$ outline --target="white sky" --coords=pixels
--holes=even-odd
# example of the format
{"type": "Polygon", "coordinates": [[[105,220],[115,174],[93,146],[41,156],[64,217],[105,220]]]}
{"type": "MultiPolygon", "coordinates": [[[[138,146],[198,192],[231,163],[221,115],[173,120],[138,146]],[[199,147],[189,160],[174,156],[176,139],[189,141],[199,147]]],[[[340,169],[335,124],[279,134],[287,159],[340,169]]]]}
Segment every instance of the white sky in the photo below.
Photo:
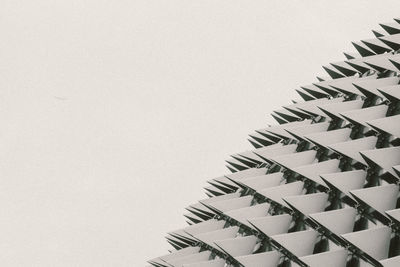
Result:
{"type": "Polygon", "coordinates": [[[166,253],[169,246],[163,238],[167,232],[184,226],[183,208],[205,196],[202,189],[206,181],[227,172],[223,162],[230,154],[251,148],[245,137],[254,129],[265,127],[272,119],[266,115],[295,98],[294,88],[315,81],[315,75],[322,73],[321,65],[342,59],[341,51],[350,51],[350,41],[371,37],[370,29],[397,16],[398,1],[233,1],[187,1],[100,1],[53,1],[0,1],[0,149],[0,261],[2,266],[144,266],[146,260],[166,253]]]}

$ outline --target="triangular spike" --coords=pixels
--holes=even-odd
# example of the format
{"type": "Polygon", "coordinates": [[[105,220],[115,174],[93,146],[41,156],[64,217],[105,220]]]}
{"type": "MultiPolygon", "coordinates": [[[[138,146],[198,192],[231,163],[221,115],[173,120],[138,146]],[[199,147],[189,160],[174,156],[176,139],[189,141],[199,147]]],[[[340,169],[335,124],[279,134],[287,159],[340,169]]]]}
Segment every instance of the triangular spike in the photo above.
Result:
{"type": "MultiPolygon", "coordinates": [[[[203,203],[208,204],[215,202],[216,202],[229,199],[238,198],[240,197],[240,193],[239,192],[235,192],[235,193],[226,194],[221,196],[215,197],[210,198],[201,200],[199,202],[203,203]]],[[[191,205],[192,207],[195,205],[191,205]]]]}
{"type": "Polygon", "coordinates": [[[254,148],[262,148],[263,146],[254,141],[250,139],[246,139],[253,145],[254,148]]]}
{"type": "Polygon", "coordinates": [[[197,216],[205,221],[210,219],[214,217],[216,215],[213,213],[210,215],[209,213],[205,213],[201,211],[200,210],[195,208],[188,207],[185,209],[197,216]]]}
{"type": "Polygon", "coordinates": [[[294,128],[289,129],[285,130],[296,138],[296,139],[301,140],[305,140],[305,135],[315,133],[328,131],[327,130],[330,124],[329,122],[322,122],[320,123],[315,123],[310,125],[302,126],[294,128]]]}
{"type": "Polygon", "coordinates": [[[350,59],[346,61],[345,62],[350,66],[357,70],[361,73],[363,74],[366,73],[372,69],[362,61],[360,61],[360,59],[356,58],[358,59],[350,59]]]}
{"type": "Polygon", "coordinates": [[[241,223],[250,227],[253,227],[249,224],[248,219],[251,218],[266,216],[270,207],[270,203],[263,203],[261,204],[256,205],[249,207],[232,210],[230,210],[226,212],[224,212],[225,215],[241,223]]]}
{"type": "Polygon", "coordinates": [[[397,178],[398,176],[400,179],[400,165],[397,165],[392,167],[395,172],[397,174],[397,178]]]}
{"type": "Polygon", "coordinates": [[[225,194],[229,194],[234,192],[239,188],[236,186],[232,186],[225,183],[222,183],[218,181],[214,181],[212,180],[207,182],[213,186],[214,186],[225,194]]]}
{"type": "Polygon", "coordinates": [[[323,68],[328,74],[328,75],[332,77],[332,79],[336,79],[345,77],[344,75],[338,72],[334,71],[326,66],[323,66],[323,68]]]}
{"type": "Polygon", "coordinates": [[[371,56],[375,55],[376,54],[371,51],[364,45],[360,42],[352,42],[353,45],[362,57],[371,56]]]}
{"type": "Polygon", "coordinates": [[[365,161],[361,155],[360,155],[359,151],[364,150],[372,149],[375,148],[378,139],[374,136],[370,136],[368,137],[362,138],[328,145],[329,148],[339,153],[340,154],[350,158],[359,162],[365,165],[367,165],[365,161]]]}
{"type": "Polygon", "coordinates": [[[398,185],[391,184],[386,185],[378,186],[349,191],[350,193],[358,198],[377,211],[383,214],[385,211],[394,209],[396,207],[397,197],[399,189],[398,185]]]}
{"type": "MultiPolygon", "coordinates": [[[[264,131],[266,130],[264,129],[259,129],[261,130],[256,130],[256,134],[257,133],[271,140],[272,142],[277,143],[281,141],[283,139],[279,137],[274,135],[264,131]]],[[[286,125],[288,125],[287,123],[286,125]]]]}
{"type": "Polygon", "coordinates": [[[387,70],[392,70],[393,68],[394,67],[389,64],[385,64],[383,67],[382,64],[377,65],[377,64],[367,62],[363,62],[367,65],[378,72],[381,73],[385,72],[387,70]]]}
{"type": "Polygon", "coordinates": [[[260,147],[267,146],[274,144],[275,143],[270,140],[267,140],[265,137],[263,138],[258,137],[254,135],[248,135],[260,144],[263,145],[260,147]]]}
{"type": "Polygon", "coordinates": [[[251,224],[257,229],[261,232],[268,236],[269,236],[286,233],[289,229],[290,224],[292,220],[291,216],[287,214],[281,214],[283,215],[267,216],[257,218],[253,218],[248,220],[250,224],[251,224]]]}
{"type": "Polygon", "coordinates": [[[260,194],[282,205],[287,207],[288,205],[284,202],[283,198],[288,196],[301,195],[304,187],[304,183],[299,181],[291,183],[282,185],[280,185],[275,187],[271,187],[258,191],[260,194]]]}
{"type": "Polygon", "coordinates": [[[330,63],[330,65],[331,65],[338,70],[347,76],[352,76],[358,73],[360,73],[359,72],[347,64],[347,66],[344,64],[334,63],[330,63]]]}
{"type": "Polygon", "coordinates": [[[381,168],[387,171],[393,175],[394,176],[396,175],[392,167],[400,164],[400,147],[388,147],[390,148],[385,148],[370,150],[361,151],[360,153],[366,161],[367,160],[368,160],[368,164],[372,163],[377,165],[381,168]]]}
{"type": "Polygon", "coordinates": [[[387,23],[383,24],[379,24],[385,31],[391,35],[394,34],[399,34],[400,32],[400,28],[395,24],[397,23],[387,23]]]}
{"type": "Polygon", "coordinates": [[[400,115],[394,115],[396,116],[392,116],[374,120],[368,121],[366,123],[378,131],[387,133],[396,137],[400,137],[400,115]]]}
{"type": "Polygon", "coordinates": [[[184,264],[182,267],[224,267],[226,263],[225,260],[221,259],[216,259],[212,260],[193,263],[188,264],[184,264]]]}
{"type": "Polygon", "coordinates": [[[226,165],[225,164],[226,168],[229,168],[227,169],[233,173],[237,172],[239,170],[232,168],[234,167],[228,166],[230,165],[226,165]]]}
{"type": "Polygon", "coordinates": [[[271,158],[277,155],[283,155],[293,153],[296,151],[297,145],[293,144],[291,145],[287,145],[280,148],[266,149],[259,149],[253,152],[255,153],[255,154],[265,161],[271,161],[271,158]]]}
{"type": "Polygon", "coordinates": [[[211,219],[206,221],[198,223],[199,224],[192,225],[183,229],[186,232],[191,235],[196,235],[202,233],[218,230],[223,229],[224,226],[226,222],[222,220],[211,219]]]}
{"type": "Polygon", "coordinates": [[[388,99],[393,102],[395,102],[400,101],[400,85],[394,85],[396,86],[392,86],[380,88],[376,89],[379,91],[388,99]]]}
{"type": "Polygon", "coordinates": [[[326,86],[326,87],[316,84],[313,84],[323,91],[329,95],[334,98],[336,98],[342,93],[337,90],[333,89],[330,87],[326,86]]]}
{"type": "Polygon", "coordinates": [[[237,155],[231,155],[232,158],[246,166],[246,167],[251,168],[255,167],[257,164],[252,161],[250,161],[241,157],[237,155]]]}
{"type": "Polygon", "coordinates": [[[343,239],[344,238],[363,251],[372,257],[378,260],[384,259],[388,257],[389,248],[390,242],[390,237],[391,233],[390,228],[385,226],[381,226],[370,229],[360,231],[346,234],[342,235],[343,239]],[[373,240],[373,242],[370,241],[373,240]]]}
{"type": "Polygon", "coordinates": [[[250,267],[261,267],[259,266],[268,267],[275,267],[278,265],[280,258],[280,253],[277,251],[266,251],[268,252],[263,252],[255,254],[237,257],[235,257],[236,260],[240,262],[243,266],[250,267]]]}
{"type": "Polygon", "coordinates": [[[321,174],[328,173],[340,172],[340,170],[339,165],[340,161],[336,159],[331,159],[333,160],[328,160],[321,162],[305,165],[297,167],[292,169],[293,172],[297,173],[306,178],[318,184],[326,187],[325,183],[320,177],[321,174]]]}
{"type": "Polygon", "coordinates": [[[288,204],[305,215],[312,213],[320,212],[324,210],[326,206],[328,198],[328,195],[325,193],[313,193],[313,194],[285,197],[284,199],[288,204]]]}
{"type": "Polygon", "coordinates": [[[344,52],[343,53],[348,60],[353,59],[357,58],[355,57],[357,56],[352,53],[344,52]]]}
{"type": "Polygon", "coordinates": [[[319,88],[314,85],[310,85],[306,86],[302,86],[301,88],[307,92],[311,95],[318,99],[328,98],[329,96],[328,94],[323,91],[319,88]]]}
{"type": "MultiPolygon", "coordinates": [[[[361,78],[357,75],[358,76],[352,76],[335,79],[331,79],[316,83],[312,83],[316,86],[321,89],[324,88],[329,88],[329,85],[340,84],[352,82],[361,78]]],[[[351,67],[345,62],[344,61],[342,62],[331,63],[339,66],[342,68],[349,68],[356,73],[357,73],[357,70],[351,67]]]]}
{"type": "Polygon", "coordinates": [[[207,186],[209,187],[204,187],[204,189],[212,195],[215,196],[219,196],[224,194],[224,192],[219,190],[217,187],[213,186],[207,186]]]}
{"type": "Polygon", "coordinates": [[[396,34],[394,35],[382,36],[378,37],[378,39],[394,50],[396,50],[400,49],[400,34],[396,34]]]}
{"type": "Polygon", "coordinates": [[[199,251],[200,253],[200,247],[196,246],[197,247],[189,247],[178,250],[172,253],[168,254],[158,257],[160,259],[166,261],[174,259],[180,257],[182,257],[198,253],[199,251]]]}
{"type": "Polygon", "coordinates": [[[400,59],[400,55],[396,54],[388,53],[384,54],[378,55],[377,56],[373,56],[365,58],[363,62],[369,66],[370,66],[375,69],[379,72],[384,72],[387,70],[394,72],[398,72],[397,68],[395,66],[391,61],[397,61],[400,59]]]}
{"type": "Polygon", "coordinates": [[[197,239],[202,242],[215,248],[216,248],[214,242],[215,241],[224,239],[233,238],[237,235],[239,229],[240,228],[236,226],[233,226],[219,230],[212,231],[205,233],[198,234],[194,236],[197,239]]]}
{"type": "Polygon", "coordinates": [[[384,35],[384,34],[376,30],[372,30],[372,31],[376,38],[377,37],[378,38],[379,37],[383,37],[384,35]]]}
{"type": "Polygon", "coordinates": [[[315,230],[306,230],[304,231],[295,232],[291,233],[283,234],[272,236],[273,239],[277,242],[295,255],[300,257],[312,254],[314,247],[318,234],[315,230]]]}
{"type": "MultiPolygon", "coordinates": [[[[148,261],[148,263],[150,263],[152,265],[156,267],[170,267],[170,265],[163,261],[159,258],[155,258],[153,259],[148,261]]],[[[175,244],[171,241],[167,240],[172,246],[178,248],[176,249],[180,249],[180,247],[176,244],[175,244]]]]}
{"type": "Polygon", "coordinates": [[[274,114],[271,114],[272,117],[280,124],[284,124],[288,122],[288,121],[285,120],[279,116],[274,114]]]}
{"type": "Polygon", "coordinates": [[[203,261],[207,261],[211,255],[211,252],[209,251],[203,251],[198,253],[190,255],[189,255],[175,259],[166,261],[168,263],[172,266],[181,266],[184,264],[199,262],[203,261]]]}
{"type": "Polygon", "coordinates": [[[327,267],[346,267],[348,252],[344,249],[337,249],[337,250],[325,252],[307,256],[301,257],[300,259],[310,267],[318,267],[322,266],[327,267]]]}
{"type": "Polygon", "coordinates": [[[259,176],[247,178],[240,180],[241,183],[245,185],[245,186],[257,191],[266,188],[274,186],[278,186],[283,179],[283,173],[279,172],[275,173],[259,176]]]}
{"type": "Polygon", "coordinates": [[[361,100],[357,99],[357,100],[348,101],[336,103],[322,105],[317,107],[319,108],[330,117],[333,119],[336,118],[344,119],[343,118],[339,113],[351,110],[360,109],[361,109],[365,101],[361,100]]]}
{"type": "Polygon", "coordinates": [[[300,166],[313,163],[316,159],[316,155],[317,151],[313,150],[310,150],[306,151],[300,152],[284,155],[282,155],[271,157],[271,161],[272,160],[283,167],[291,169],[300,166]]]}
{"type": "Polygon", "coordinates": [[[204,221],[199,217],[195,215],[192,213],[187,213],[182,215],[187,219],[186,222],[189,226],[197,224],[204,221]]]}
{"type": "Polygon", "coordinates": [[[397,70],[400,70],[400,63],[397,61],[393,59],[389,59],[390,62],[395,66],[397,70]]]}
{"type": "MultiPolygon", "coordinates": [[[[166,237],[167,242],[176,249],[180,250],[181,249],[188,247],[190,246],[186,243],[182,242],[177,239],[173,237],[166,237]]],[[[167,265],[162,265],[165,266],[167,265]]]]}
{"type": "Polygon", "coordinates": [[[396,267],[400,266],[400,256],[397,256],[390,258],[379,261],[382,265],[384,267],[396,267]]]}
{"type": "Polygon", "coordinates": [[[219,212],[225,212],[231,210],[247,207],[250,207],[253,197],[249,195],[250,196],[245,196],[238,198],[231,199],[214,202],[206,204],[207,206],[212,208],[219,212]]]}
{"type": "Polygon", "coordinates": [[[321,178],[325,180],[327,183],[331,184],[336,188],[342,192],[347,195],[349,195],[349,191],[362,188],[365,183],[367,174],[365,171],[361,170],[355,170],[353,171],[349,171],[336,173],[326,174],[321,174],[321,178]]]}
{"type": "Polygon", "coordinates": [[[242,165],[238,162],[234,162],[235,160],[233,159],[228,160],[224,161],[230,165],[230,166],[238,171],[240,171],[248,169],[248,167],[242,165]]]}
{"type": "Polygon", "coordinates": [[[289,139],[292,137],[284,130],[294,128],[305,125],[307,125],[311,124],[312,121],[310,120],[304,120],[302,121],[291,122],[284,125],[276,125],[272,126],[262,129],[258,130],[260,133],[265,132],[276,136],[283,139],[289,139]]]}
{"type": "Polygon", "coordinates": [[[354,208],[347,207],[347,208],[340,209],[322,212],[317,213],[309,214],[309,218],[310,217],[321,225],[325,227],[335,234],[338,235],[349,233],[353,231],[355,220],[356,220],[357,212],[354,208]]]}
{"type": "Polygon", "coordinates": [[[325,147],[331,144],[332,144],[345,141],[350,140],[351,129],[349,128],[344,128],[340,129],[324,132],[308,134],[304,136],[306,139],[318,145],[325,147]]]}
{"type": "Polygon", "coordinates": [[[388,109],[388,106],[384,105],[377,105],[379,106],[374,106],[357,110],[347,111],[339,113],[345,118],[345,119],[354,124],[360,124],[358,125],[369,126],[364,122],[371,120],[385,117],[388,109]]]}
{"type": "Polygon", "coordinates": [[[261,164],[262,163],[259,159],[252,151],[248,150],[246,151],[244,151],[236,154],[238,155],[245,159],[246,159],[257,164],[261,164]]]}
{"type": "Polygon", "coordinates": [[[363,43],[370,49],[377,54],[383,54],[383,53],[392,51],[393,50],[389,48],[391,47],[388,47],[382,42],[378,39],[370,39],[368,40],[361,40],[362,44],[363,43]]]}
{"type": "Polygon", "coordinates": [[[363,93],[368,92],[371,94],[381,97],[383,97],[383,96],[377,89],[377,88],[391,86],[399,84],[399,78],[397,77],[386,77],[388,78],[383,78],[379,79],[356,82],[352,84],[363,93]]]}
{"type": "Polygon", "coordinates": [[[312,117],[311,115],[305,112],[299,110],[284,106],[283,108],[284,108],[292,113],[297,115],[299,117],[305,120],[311,119],[312,117]]]}
{"type": "Polygon", "coordinates": [[[255,246],[257,241],[257,237],[253,236],[246,236],[242,237],[239,237],[228,239],[216,241],[214,243],[229,255],[233,257],[246,255],[251,254],[255,246]]]}
{"type": "Polygon", "coordinates": [[[295,115],[289,111],[284,109],[280,109],[280,110],[273,111],[281,117],[285,119],[286,121],[291,122],[298,121],[302,119],[296,115],[295,115]]]}
{"type": "MultiPolygon", "coordinates": [[[[337,97],[339,98],[327,99],[328,98],[316,99],[311,101],[294,104],[289,106],[285,106],[285,108],[292,110],[298,110],[302,112],[307,114],[311,114],[311,116],[316,116],[321,115],[319,116],[324,116],[325,114],[318,109],[317,106],[320,105],[339,102],[345,101],[343,97],[337,97]]],[[[295,125],[298,126],[300,125],[295,125]]]]}
{"type": "Polygon", "coordinates": [[[400,222],[400,208],[398,209],[396,209],[385,211],[386,214],[390,216],[389,217],[393,220],[393,219],[398,222],[400,222]]]}
{"type": "Polygon", "coordinates": [[[237,172],[233,174],[225,175],[225,177],[226,177],[233,180],[240,180],[246,178],[258,176],[263,175],[267,173],[267,168],[250,168],[248,169],[243,171],[237,172]]]}
{"type": "MultiPolygon", "coordinates": [[[[215,215],[215,213],[214,213],[210,210],[200,203],[194,203],[196,204],[192,204],[184,209],[188,210],[190,212],[196,211],[204,215],[205,216],[209,216],[203,220],[207,220],[209,219],[215,215]]],[[[199,214],[195,214],[198,216],[202,218],[204,217],[199,216],[199,214]]],[[[217,196],[222,198],[224,196],[220,195],[222,196],[217,196]]],[[[214,198],[213,196],[212,198],[214,198]]]]}
{"type": "MultiPolygon", "coordinates": [[[[226,177],[227,175],[223,176],[221,176],[208,181],[207,182],[215,186],[216,185],[221,185],[228,188],[235,190],[238,189],[237,185],[230,180],[226,177]]],[[[235,175],[240,175],[239,173],[244,173],[254,169],[256,168],[250,168],[244,171],[236,172],[235,175]]],[[[234,175],[234,174],[230,174],[233,175],[234,175]]]]}
{"type": "Polygon", "coordinates": [[[185,215],[182,215],[188,219],[187,223],[191,225],[197,224],[203,222],[203,220],[199,217],[193,214],[183,214],[185,215]]]}
{"type": "Polygon", "coordinates": [[[306,101],[314,100],[316,99],[307,93],[302,89],[301,90],[299,89],[294,90],[306,101]]]}
{"type": "Polygon", "coordinates": [[[193,237],[186,232],[182,229],[181,229],[170,232],[168,234],[173,237],[177,239],[182,241],[187,242],[193,241],[193,237]]]}

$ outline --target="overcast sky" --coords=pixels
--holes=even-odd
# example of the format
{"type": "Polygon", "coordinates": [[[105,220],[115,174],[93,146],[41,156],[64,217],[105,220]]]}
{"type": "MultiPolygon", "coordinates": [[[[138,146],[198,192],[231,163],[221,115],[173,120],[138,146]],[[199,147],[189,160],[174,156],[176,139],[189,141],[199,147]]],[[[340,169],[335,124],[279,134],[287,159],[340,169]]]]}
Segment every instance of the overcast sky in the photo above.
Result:
{"type": "Polygon", "coordinates": [[[397,16],[398,1],[254,1],[187,1],[138,1],[64,0],[34,1],[0,0],[0,228],[0,261],[2,266],[144,266],[146,260],[167,253],[168,245],[164,238],[167,232],[185,226],[183,208],[206,196],[202,188],[208,180],[228,172],[223,163],[230,154],[248,149],[247,134],[272,122],[269,113],[296,98],[294,88],[315,82],[315,76],[322,73],[321,65],[343,59],[341,51],[351,51],[350,41],[371,37],[370,29],[397,16]]]}

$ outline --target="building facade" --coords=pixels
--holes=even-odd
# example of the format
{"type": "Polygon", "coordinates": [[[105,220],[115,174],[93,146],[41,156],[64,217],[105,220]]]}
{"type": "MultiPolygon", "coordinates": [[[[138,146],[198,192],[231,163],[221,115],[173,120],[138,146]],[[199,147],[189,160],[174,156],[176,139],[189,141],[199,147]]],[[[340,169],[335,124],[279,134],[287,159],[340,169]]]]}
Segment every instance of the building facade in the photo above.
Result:
{"type": "Polygon", "coordinates": [[[400,266],[400,205],[399,198],[400,162],[400,19],[389,23],[380,24],[381,30],[373,30],[374,38],[353,43],[356,53],[345,53],[346,60],[323,66],[329,77],[322,77],[313,83],[300,87],[296,90],[302,99],[272,112],[278,124],[252,132],[248,138],[254,148],[234,155],[226,161],[230,173],[211,180],[206,188],[207,198],[189,206],[186,215],[188,226],[168,233],[167,240],[174,248],[167,254],[148,261],[153,267],[212,267],[235,266],[257,267],[278,266],[330,266],[335,267],[358,266],[400,266]]]}

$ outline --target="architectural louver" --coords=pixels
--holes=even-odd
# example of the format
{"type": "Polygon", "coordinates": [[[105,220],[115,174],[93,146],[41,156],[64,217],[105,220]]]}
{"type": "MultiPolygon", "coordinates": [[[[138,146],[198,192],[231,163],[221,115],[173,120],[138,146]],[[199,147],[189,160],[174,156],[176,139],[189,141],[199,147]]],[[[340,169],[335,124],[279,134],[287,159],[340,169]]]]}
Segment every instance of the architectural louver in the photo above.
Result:
{"type": "Polygon", "coordinates": [[[189,226],[169,233],[167,239],[173,248],[168,254],[148,261],[154,267],[293,266],[333,266],[337,267],[354,266],[400,266],[400,203],[399,198],[400,164],[400,21],[395,18],[394,22],[381,24],[381,30],[373,30],[375,38],[352,42],[358,54],[345,53],[346,59],[323,66],[330,78],[321,78],[313,84],[301,86],[296,90],[302,99],[275,111],[273,115],[278,124],[257,130],[248,137],[254,148],[235,154],[226,161],[230,173],[209,181],[210,186],[206,187],[207,198],[189,206],[186,215],[189,226]]]}

